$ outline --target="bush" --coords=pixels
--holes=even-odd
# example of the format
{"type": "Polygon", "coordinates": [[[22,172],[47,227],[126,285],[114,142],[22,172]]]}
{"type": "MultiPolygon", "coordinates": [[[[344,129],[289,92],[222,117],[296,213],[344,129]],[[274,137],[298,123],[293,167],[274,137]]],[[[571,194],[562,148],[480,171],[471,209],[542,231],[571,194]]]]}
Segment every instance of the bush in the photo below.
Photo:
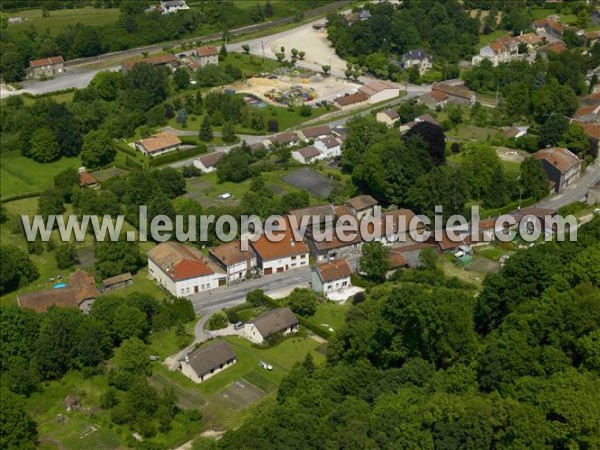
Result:
{"type": "Polygon", "coordinates": [[[75,245],[69,244],[65,244],[59,246],[55,248],[54,254],[58,268],[62,270],[62,269],[66,269],[72,266],[77,262],[75,245]]]}
{"type": "Polygon", "coordinates": [[[207,329],[212,331],[224,328],[228,326],[228,318],[227,314],[223,311],[218,311],[212,315],[208,321],[207,325],[207,329]]]}

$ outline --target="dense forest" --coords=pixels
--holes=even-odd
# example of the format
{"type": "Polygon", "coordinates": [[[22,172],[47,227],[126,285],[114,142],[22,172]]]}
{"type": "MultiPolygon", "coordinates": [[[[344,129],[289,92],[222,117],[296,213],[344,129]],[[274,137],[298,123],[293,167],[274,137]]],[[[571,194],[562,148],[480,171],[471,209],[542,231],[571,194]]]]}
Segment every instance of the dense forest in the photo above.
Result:
{"type": "Polygon", "coordinates": [[[341,15],[329,14],[328,35],[337,53],[341,57],[365,66],[372,73],[384,71],[391,75],[399,70],[392,62],[399,59],[404,52],[417,48],[423,48],[439,59],[454,63],[474,52],[479,39],[479,23],[477,19],[470,18],[468,13],[458,2],[404,1],[401,8],[396,9],[394,5],[387,3],[367,6],[372,15],[370,19],[349,25],[341,15]]]}
{"type": "Polygon", "coordinates": [[[371,289],[365,301],[354,306],[347,316],[346,324],[329,342],[326,365],[316,368],[309,357],[283,380],[276,399],[259,407],[243,427],[225,435],[214,448],[280,449],[417,448],[455,449],[460,448],[594,448],[600,445],[600,217],[580,228],[577,242],[546,243],[513,255],[499,274],[486,277],[482,293],[474,299],[472,290],[452,283],[430,284],[435,268],[415,270],[411,279],[398,284],[388,283],[371,289]]]}
{"type": "Polygon", "coordinates": [[[149,295],[133,293],[126,296],[105,296],[96,301],[89,316],[77,309],[63,308],[52,308],[41,314],[14,306],[0,308],[0,323],[2,331],[0,350],[0,373],[2,384],[2,415],[0,438],[0,447],[7,449],[24,449],[35,448],[37,433],[36,425],[24,409],[22,397],[42,389],[45,381],[59,379],[72,370],[80,370],[86,378],[107,373],[109,388],[102,396],[102,408],[111,410],[111,420],[117,424],[126,424],[147,436],[169,429],[176,415],[184,415],[183,420],[197,421],[200,417],[197,411],[184,414],[175,406],[177,398],[174,392],[167,388],[161,391],[149,385],[146,378],[152,371],[145,341],[149,338],[150,333],[175,327],[183,346],[187,344],[189,337],[184,333],[183,325],[196,318],[191,303],[186,299],[170,299],[158,300],[149,295]],[[114,356],[114,362],[110,368],[106,367],[106,361],[114,356]]]}
{"type": "MultiPolygon", "coordinates": [[[[146,12],[151,2],[134,0],[109,1],[108,6],[119,7],[121,11],[118,22],[96,27],[80,24],[69,25],[56,35],[36,31],[33,27],[25,28],[14,28],[3,23],[2,36],[0,42],[0,72],[6,81],[18,81],[22,78],[30,60],[49,56],[60,55],[67,59],[95,56],[103,53],[116,51],[205,34],[226,32],[231,29],[280,17],[286,14],[292,16],[325,4],[327,0],[313,0],[298,2],[289,2],[285,5],[267,2],[262,8],[258,2],[254,8],[247,9],[241,8],[231,0],[207,1],[197,2],[192,9],[164,15],[157,11],[146,12]]],[[[51,20],[52,11],[60,2],[43,2],[51,20]]],[[[27,4],[36,2],[7,2],[12,9],[18,4],[27,4]]],[[[93,6],[106,7],[107,2],[96,2],[93,6]]],[[[66,6],[73,7],[74,2],[67,2],[66,6]]]]}
{"type": "MultiPolygon", "coordinates": [[[[435,205],[442,205],[445,215],[462,214],[467,200],[479,201],[484,208],[499,208],[518,198],[520,193],[527,197],[540,198],[546,195],[544,172],[540,163],[533,161],[522,166],[520,180],[504,172],[499,156],[489,143],[467,143],[462,146],[460,164],[450,164],[446,162],[446,146],[444,129],[440,126],[427,122],[418,123],[399,140],[397,129],[389,129],[371,118],[357,117],[348,123],[350,132],[344,147],[342,158],[343,168],[352,175],[353,182],[363,192],[368,192],[384,205],[401,205],[421,214],[433,216],[435,205]]],[[[400,107],[400,114],[410,120],[423,111],[420,105],[413,105],[407,102],[400,107]]]]}

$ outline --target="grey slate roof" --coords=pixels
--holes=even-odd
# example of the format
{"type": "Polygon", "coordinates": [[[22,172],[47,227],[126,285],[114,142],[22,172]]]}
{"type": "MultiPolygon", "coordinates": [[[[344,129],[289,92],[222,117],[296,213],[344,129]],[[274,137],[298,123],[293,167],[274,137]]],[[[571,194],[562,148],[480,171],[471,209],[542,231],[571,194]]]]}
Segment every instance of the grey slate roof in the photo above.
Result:
{"type": "Polygon", "coordinates": [[[218,341],[205,347],[194,350],[187,355],[188,361],[189,364],[199,377],[201,377],[211,372],[211,370],[219,369],[221,365],[234,361],[236,359],[236,355],[229,345],[229,344],[223,341],[218,341]]]}
{"type": "Polygon", "coordinates": [[[289,308],[285,307],[286,308],[279,308],[273,309],[251,320],[249,323],[254,324],[259,332],[264,337],[277,333],[286,329],[299,323],[298,320],[294,314],[289,308]]]}

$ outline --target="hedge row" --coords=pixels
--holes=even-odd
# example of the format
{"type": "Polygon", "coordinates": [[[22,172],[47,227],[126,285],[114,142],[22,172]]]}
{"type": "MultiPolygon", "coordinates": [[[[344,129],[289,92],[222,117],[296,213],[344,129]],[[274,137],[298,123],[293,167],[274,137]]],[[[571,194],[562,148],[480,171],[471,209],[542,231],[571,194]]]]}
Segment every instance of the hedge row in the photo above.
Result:
{"type": "Polygon", "coordinates": [[[0,203],[6,203],[22,199],[37,197],[41,195],[43,191],[37,191],[33,192],[16,194],[11,196],[4,197],[0,199],[0,203]]]}
{"type": "Polygon", "coordinates": [[[139,156],[141,153],[137,152],[127,144],[126,143],[122,141],[117,141],[119,142],[114,143],[118,150],[122,151],[122,152],[135,157],[139,156]]]}
{"type": "Polygon", "coordinates": [[[207,147],[203,144],[202,144],[192,148],[169,153],[162,156],[154,157],[150,160],[149,167],[155,167],[167,164],[188,158],[192,158],[193,157],[207,152],[207,147]]]}
{"type": "Polygon", "coordinates": [[[141,170],[143,169],[143,165],[135,161],[128,156],[126,156],[125,159],[125,165],[127,168],[128,169],[141,170]]]}
{"type": "MultiPolygon", "coordinates": [[[[490,217],[497,217],[501,215],[507,214],[511,212],[516,210],[519,206],[519,201],[515,201],[505,206],[500,208],[487,210],[485,209],[480,210],[480,217],[483,219],[490,217]]],[[[535,203],[535,199],[531,198],[522,199],[520,203],[522,209],[523,208],[533,205],[535,203]]]]}

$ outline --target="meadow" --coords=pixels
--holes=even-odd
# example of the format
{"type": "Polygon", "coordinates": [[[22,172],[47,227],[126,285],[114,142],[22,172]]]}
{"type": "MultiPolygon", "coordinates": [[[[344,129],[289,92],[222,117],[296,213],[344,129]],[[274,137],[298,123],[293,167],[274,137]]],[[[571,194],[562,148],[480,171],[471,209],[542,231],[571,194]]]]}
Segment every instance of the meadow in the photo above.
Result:
{"type": "Polygon", "coordinates": [[[85,8],[63,9],[49,11],[49,17],[43,17],[42,9],[34,9],[5,13],[9,18],[18,17],[22,17],[22,23],[10,24],[9,27],[20,28],[24,29],[33,26],[39,34],[47,31],[51,34],[57,34],[65,29],[65,27],[79,23],[84,25],[95,26],[100,26],[116,22],[120,13],[120,8],[103,8],[83,7],[85,8]]]}

